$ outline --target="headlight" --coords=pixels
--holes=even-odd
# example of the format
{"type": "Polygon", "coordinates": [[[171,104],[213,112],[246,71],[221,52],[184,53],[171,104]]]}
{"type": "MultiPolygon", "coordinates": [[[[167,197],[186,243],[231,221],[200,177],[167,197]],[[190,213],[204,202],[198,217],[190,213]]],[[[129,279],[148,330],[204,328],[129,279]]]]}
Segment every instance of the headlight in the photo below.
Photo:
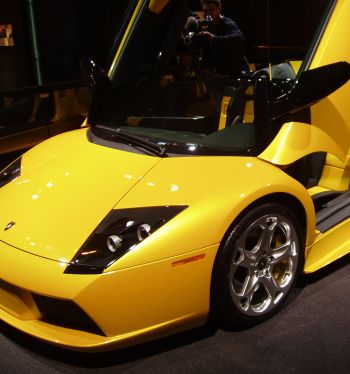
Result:
{"type": "Polygon", "coordinates": [[[74,274],[97,274],[102,272],[126,253],[148,237],[159,228],[188,206],[167,206],[165,207],[156,207],[113,210],[101,223],[90,237],[84,244],[70,263],[65,270],[65,273],[74,274]]]}
{"type": "Polygon", "coordinates": [[[21,172],[21,158],[18,158],[4,169],[3,170],[0,174],[0,188],[2,187],[14,179],[20,176],[21,172]]]}

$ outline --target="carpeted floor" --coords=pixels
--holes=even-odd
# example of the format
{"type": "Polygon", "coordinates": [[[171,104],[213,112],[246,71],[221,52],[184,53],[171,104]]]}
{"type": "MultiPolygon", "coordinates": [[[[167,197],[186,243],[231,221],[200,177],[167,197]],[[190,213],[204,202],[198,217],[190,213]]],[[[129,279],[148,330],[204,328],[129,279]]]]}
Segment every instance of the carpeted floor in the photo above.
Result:
{"type": "Polygon", "coordinates": [[[66,351],[52,347],[19,333],[4,324],[0,324],[0,373],[87,373],[91,372],[106,373],[175,373],[302,373],[342,373],[349,372],[350,362],[350,296],[350,257],[346,257],[315,275],[303,277],[303,284],[294,298],[281,313],[264,323],[248,330],[229,332],[207,326],[181,334],[132,348],[101,354],[84,354],[66,351]]]}

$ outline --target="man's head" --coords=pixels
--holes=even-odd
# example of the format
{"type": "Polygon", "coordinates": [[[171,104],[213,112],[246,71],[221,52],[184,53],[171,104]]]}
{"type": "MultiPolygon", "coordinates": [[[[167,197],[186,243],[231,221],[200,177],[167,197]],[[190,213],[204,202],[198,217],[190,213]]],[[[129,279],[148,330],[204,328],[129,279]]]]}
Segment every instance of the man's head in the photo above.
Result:
{"type": "Polygon", "coordinates": [[[219,0],[201,0],[202,8],[205,14],[205,16],[209,16],[208,15],[216,22],[220,19],[221,15],[221,1],[219,0]]]}

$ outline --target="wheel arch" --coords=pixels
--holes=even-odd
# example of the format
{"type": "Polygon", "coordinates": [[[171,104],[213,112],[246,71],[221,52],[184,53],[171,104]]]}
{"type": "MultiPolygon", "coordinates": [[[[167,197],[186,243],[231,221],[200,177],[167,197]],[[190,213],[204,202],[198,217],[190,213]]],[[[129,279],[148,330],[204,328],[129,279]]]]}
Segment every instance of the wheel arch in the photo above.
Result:
{"type": "MultiPolygon", "coordinates": [[[[303,239],[305,244],[306,239],[306,235],[307,217],[306,211],[303,205],[299,199],[292,195],[287,193],[273,193],[268,195],[263,196],[246,206],[240,213],[233,221],[227,229],[221,241],[222,244],[227,238],[229,234],[232,229],[242,218],[249,210],[263,204],[270,203],[276,203],[287,206],[296,216],[300,224],[300,227],[303,233],[303,239]]],[[[220,248],[219,248],[218,252],[216,256],[219,254],[220,248]]]]}

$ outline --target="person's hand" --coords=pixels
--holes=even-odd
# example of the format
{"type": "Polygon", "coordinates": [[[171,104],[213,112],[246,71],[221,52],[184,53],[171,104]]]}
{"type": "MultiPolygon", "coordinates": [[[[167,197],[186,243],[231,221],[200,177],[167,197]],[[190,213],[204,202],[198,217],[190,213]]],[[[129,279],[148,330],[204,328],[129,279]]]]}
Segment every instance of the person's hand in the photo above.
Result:
{"type": "Polygon", "coordinates": [[[206,39],[211,40],[214,38],[214,35],[211,33],[207,31],[201,31],[200,34],[201,35],[205,37],[206,39]]]}

